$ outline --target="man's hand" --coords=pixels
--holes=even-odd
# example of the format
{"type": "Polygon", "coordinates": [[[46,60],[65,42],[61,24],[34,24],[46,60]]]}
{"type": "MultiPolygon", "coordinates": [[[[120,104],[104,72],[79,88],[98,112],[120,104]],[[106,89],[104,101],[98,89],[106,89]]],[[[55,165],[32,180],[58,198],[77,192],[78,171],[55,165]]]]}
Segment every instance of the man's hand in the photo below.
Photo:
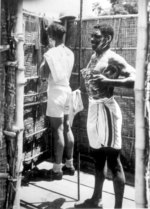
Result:
{"type": "Polygon", "coordinates": [[[108,78],[105,76],[101,74],[99,75],[93,75],[92,81],[93,79],[93,81],[106,82],[108,81],[108,78]]]}

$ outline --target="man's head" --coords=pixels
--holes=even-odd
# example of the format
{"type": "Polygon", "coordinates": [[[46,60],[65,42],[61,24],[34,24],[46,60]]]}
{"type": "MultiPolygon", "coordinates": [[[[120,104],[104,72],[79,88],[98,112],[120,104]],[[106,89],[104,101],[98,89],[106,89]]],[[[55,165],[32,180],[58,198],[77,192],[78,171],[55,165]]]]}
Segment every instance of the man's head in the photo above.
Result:
{"type": "Polygon", "coordinates": [[[114,35],[114,31],[112,27],[110,25],[104,24],[99,24],[95,25],[91,36],[91,40],[92,48],[97,54],[101,54],[101,53],[109,48],[114,35]]]}
{"type": "Polygon", "coordinates": [[[48,32],[49,37],[50,37],[55,40],[58,41],[62,41],[63,40],[63,36],[66,32],[65,27],[57,23],[52,23],[48,28],[47,32],[48,32]]]}

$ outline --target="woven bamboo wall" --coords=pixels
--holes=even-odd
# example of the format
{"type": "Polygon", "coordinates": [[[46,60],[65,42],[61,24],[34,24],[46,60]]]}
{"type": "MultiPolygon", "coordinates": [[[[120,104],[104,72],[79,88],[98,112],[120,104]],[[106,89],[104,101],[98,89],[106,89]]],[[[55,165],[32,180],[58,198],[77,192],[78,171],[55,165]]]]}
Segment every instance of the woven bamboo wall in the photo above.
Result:
{"type": "MultiPolygon", "coordinates": [[[[6,173],[7,171],[7,162],[6,145],[5,138],[3,134],[4,126],[5,105],[5,81],[6,77],[5,70],[5,62],[7,61],[7,57],[6,52],[1,52],[0,55],[0,173],[6,173]]],[[[1,45],[5,45],[9,44],[7,42],[6,21],[6,13],[4,9],[4,3],[2,0],[1,18],[1,26],[0,24],[1,30],[1,45]]],[[[5,179],[0,179],[0,208],[3,208],[5,202],[6,196],[6,183],[7,183],[5,179]]]]}
{"type": "Polygon", "coordinates": [[[45,116],[46,108],[47,92],[46,94],[47,88],[47,84],[46,80],[39,80],[38,73],[38,66],[41,60],[40,61],[42,54],[43,48],[41,48],[41,19],[33,15],[27,14],[29,13],[24,13],[24,25],[25,43],[24,47],[25,55],[25,76],[27,79],[27,84],[25,85],[24,100],[24,124],[25,128],[24,135],[24,145],[23,149],[24,161],[24,168],[27,169],[31,168],[38,160],[40,156],[48,150],[48,134],[46,130],[45,116]]]}
{"type": "MultiPolygon", "coordinates": [[[[81,64],[80,62],[81,69],[86,67],[92,53],[91,45],[90,40],[90,35],[92,31],[93,26],[98,23],[106,23],[112,25],[114,29],[115,33],[113,41],[111,45],[111,48],[126,59],[131,65],[135,67],[136,55],[137,33],[137,15],[123,16],[105,16],[94,19],[87,19],[83,20],[82,25],[82,37],[81,64]]],[[[135,155],[134,151],[135,133],[134,110],[134,94],[133,90],[125,88],[115,88],[115,92],[116,98],[122,110],[123,118],[123,126],[122,130],[123,142],[122,156],[124,167],[130,170],[134,171],[134,161],[135,155]]],[[[69,21],[68,25],[67,38],[66,44],[74,51],[75,55],[75,63],[74,72],[71,78],[71,84],[73,89],[76,89],[78,86],[79,56],[79,22],[69,21]]],[[[80,113],[80,122],[81,130],[80,139],[79,143],[82,148],[81,152],[88,152],[89,148],[86,131],[87,110],[88,106],[88,101],[87,97],[86,92],[82,91],[82,96],[85,107],[84,111],[80,113]]],[[[76,136],[76,127],[78,127],[78,116],[74,122],[74,132],[76,136]]]]}
{"type": "MultiPolygon", "coordinates": [[[[1,63],[0,66],[0,90],[1,88],[0,95],[0,128],[0,173],[6,173],[7,171],[7,159],[6,148],[6,144],[5,139],[3,134],[4,126],[4,115],[5,109],[4,111],[5,97],[5,69],[3,65],[1,63]]],[[[6,197],[6,180],[4,179],[0,179],[0,207],[1,209],[3,205],[6,197]]]]}

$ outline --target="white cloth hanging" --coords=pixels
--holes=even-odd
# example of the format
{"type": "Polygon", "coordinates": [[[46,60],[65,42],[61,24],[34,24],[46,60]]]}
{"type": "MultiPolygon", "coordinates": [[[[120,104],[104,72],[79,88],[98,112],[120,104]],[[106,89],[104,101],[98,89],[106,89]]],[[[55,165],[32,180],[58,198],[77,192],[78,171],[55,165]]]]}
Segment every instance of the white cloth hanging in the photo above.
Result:
{"type": "Polygon", "coordinates": [[[71,74],[74,62],[74,56],[71,50],[66,47],[62,44],[58,46],[50,49],[44,55],[44,57],[46,60],[50,69],[53,79],[55,83],[56,84],[60,85],[64,85],[68,86],[69,85],[69,81],[71,74]]]}
{"type": "Polygon", "coordinates": [[[84,109],[84,108],[81,95],[81,92],[78,88],[76,91],[75,89],[72,93],[70,101],[70,107],[69,116],[70,126],[72,126],[74,118],[76,114],[84,109]]]}

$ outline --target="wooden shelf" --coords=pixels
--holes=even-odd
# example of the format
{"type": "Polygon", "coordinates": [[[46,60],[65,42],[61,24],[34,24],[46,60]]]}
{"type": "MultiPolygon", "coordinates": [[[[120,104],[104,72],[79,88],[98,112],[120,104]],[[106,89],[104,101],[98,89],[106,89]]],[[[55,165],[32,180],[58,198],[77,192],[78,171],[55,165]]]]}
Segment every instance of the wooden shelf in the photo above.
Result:
{"type": "Polygon", "coordinates": [[[24,97],[37,96],[48,92],[46,91],[37,93],[29,94],[24,95],[24,97]]]}
{"type": "Polygon", "coordinates": [[[47,101],[46,99],[45,101],[33,102],[25,104],[24,103],[24,108],[27,107],[34,106],[35,105],[39,105],[43,103],[46,103],[47,101]]]}
{"type": "Polygon", "coordinates": [[[0,45],[0,52],[8,51],[7,50],[11,47],[8,45],[0,45]]]}
{"type": "Polygon", "coordinates": [[[34,132],[31,134],[27,136],[24,137],[27,139],[38,134],[43,132],[47,130],[47,128],[43,128],[45,129],[42,129],[38,131],[34,132]]]}
{"type": "Polygon", "coordinates": [[[40,77],[38,76],[32,76],[30,77],[26,77],[25,76],[26,80],[38,79],[40,77]]]}
{"type": "Polygon", "coordinates": [[[30,157],[24,159],[23,161],[26,162],[32,160],[33,160],[33,159],[38,157],[46,152],[48,152],[48,149],[44,151],[34,155],[30,157]]]}

